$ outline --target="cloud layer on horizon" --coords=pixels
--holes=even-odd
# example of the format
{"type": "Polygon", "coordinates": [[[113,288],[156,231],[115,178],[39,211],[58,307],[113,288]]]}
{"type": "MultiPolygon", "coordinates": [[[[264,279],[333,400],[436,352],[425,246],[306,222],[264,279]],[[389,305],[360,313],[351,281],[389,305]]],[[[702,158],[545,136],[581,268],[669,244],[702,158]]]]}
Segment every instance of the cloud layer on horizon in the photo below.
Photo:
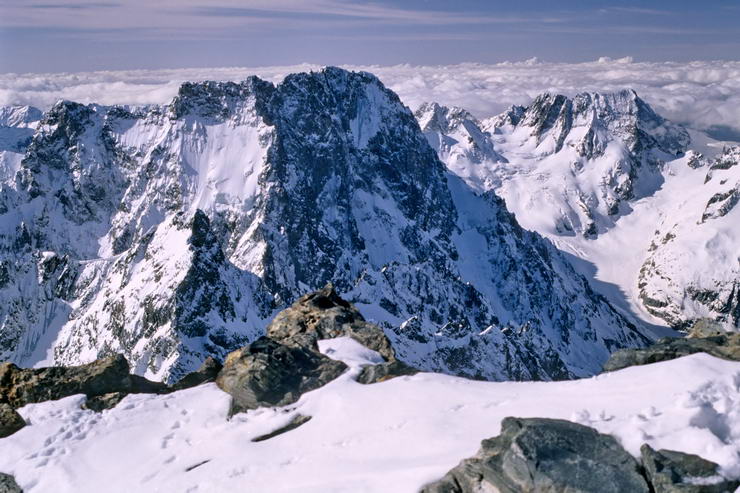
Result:
{"type": "MultiPolygon", "coordinates": [[[[718,61],[679,63],[635,63],[628,59],[602,59],[595,62],[573,64],[530,62],[483,64],[467,64],[443,66],[344,66],[349,69],[371,71],[399,95],[406,105],[414,109],[423,102],[431,101],[464,107],[480,118],[498,114],[512,104],[527,104],[540,93],[549,92],[571,95],[586,91],[609,92],[630,87],[665,117],[701,130],[712,129],[737,140],[740,135],[740,62],[718,61]]],[[[69,99],[85,103],[114,104],[159,104],[169,102],[183,81],[216,80],[241,80],[253,74],[277,83],[289,73],[319,69],[319,66],[305,64],[285,67],[148,70],[50,74],[0,74],[0,105],[28,104],[46,109],[59,99],[69,99]]]]}

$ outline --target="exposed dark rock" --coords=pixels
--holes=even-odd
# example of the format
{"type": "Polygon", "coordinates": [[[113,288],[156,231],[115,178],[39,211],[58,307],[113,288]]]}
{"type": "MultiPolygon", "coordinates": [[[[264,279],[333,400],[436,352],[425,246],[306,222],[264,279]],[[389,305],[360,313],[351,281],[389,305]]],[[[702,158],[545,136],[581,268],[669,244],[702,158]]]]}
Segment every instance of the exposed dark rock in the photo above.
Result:
{"type": "Polygon", "coordinates": [[[502,433],[494,438],[483,440],[478,454],[472,458],[464,460],[439,481],[426,486],[422,491],[426,493],[468,493],[488,491],[503,493],[542,492],[595,493],[649,492],[649,488],[640,471],[637,461],[622,448],[614,437],[601,434],[592,428],[562,420],[537,418],[525,419],[508,417],[502,420],[502,433]]]}
{"type": "Polygon", "coordinates": [[[0,473],[0,493],[23,493],[23,491],[20,487],[16,482],[14,477],[11,475],[3,473],[0,473]]]}
{"type": "Polygon", "coordinates": [[[397,359],[390,341],[381,328],[366,321],[354,306],[340,297],[331,283],[320,290],[303,296],[289,308],[279,313],[267,328],[267,336],[285,345],[308,348],[318,352],[317,340],[348,336],[366,347],[376,351],[386,359],[386,363],[365,367],[357,379],[359,383],[370,384],[397,376],[415,374],[416,370],[397,359]]]}
{"type": "Polygon", "coordinates": [[[264,441],[270,439],[287,432],[293,430],[310,421],[311,416],[306,416],[298,414],[287,424],[269,433],[256,437],[251,440],[253,442],[257,442],[264,441]]]}
{"type": "Polygon", "coordinates": [[[363,345],[378,352],[387,360],[395,360],[395,354],[389,340],[378,326],[367,322],[356,308],[340,297],[331,283],[320,290],[303,296],[290,307],[279,313],[267,328],[267,336],[283,344],[318,350],[317,340],[347,336],[351,337],[363,345]]]}
{"type": "Polygon", "coordinates": [[[85,403],[83,403],[82,408],[92,410],[98,412],[115,407],[122,399],[128,395],[126,392],[114,392],[96,396],[90,397],[86,399],[85,403]]]}
{"type": "Polygon", "coordinates": [[[88,398],[116,392],[131,393],[161,393],[169,391],[165,384],[150,381],[140,376],[129,374],[129,364],[123,356],[119,354],[97,360],[89,364],[69,367],[55,367],[22,369],[11,363],[0,364],[0,402],[5,402],[16,408],[27,404],[59,399],[76,394],[85,394],[88,398]]]}
{"type": "Polygon", "coordinates": [[[667,450],[655,450],[646,444],[641,447],[642,460],[646,475],[655,493],[732,493],[740,486],[740,481],[732,481],[724,479],[718,472],[719,465],[695,455],[667,450]]]}
{"type": "Polygon", "coordinates": [[[173,391],[186,389],[210,382],[214,382],[223,367],[221,363],[212,357],[207,357],[199,369],[186,375],[170,387],[173,391]]]}
{"type": "Polygon", "coordinates": [[[0,403],[0,438],[4,438],[13,434],[24,427],[26,423],[13,407],[6,403],[0,403]]]}
{"type": "Polygon", "coordinates": [[[418,370],[405,364],[399,360],[395,359],[388,362],[364,367],[359,375],[356,379],[359,383],[366,384],[378,383],[398,376],[411,375],[418,373],[418,370]]]}
{"type": "Polygon", "coordinates": [[[288,346],[263,336],[251,344],[229,354],[216,381],[219,387],[233,397],[231,410],[232,414],[264,406],[280,406],[296,402],[301,394],[320,387],[337,377],[346,370],[347,366],[342,362],[333,360],[317,352],[304,347],[288,346]]]}
{"type": "Polygon", "coordinates": [[[668,338],[659,339],[656,344],[642,349],[625,349],[614,352],[604,366],[604,371],[613,371],[629,367],[665,361],[700,352],[704,352],[716,357],[740,362],[740,333],[717,333],[708,337],[668,338]]]}

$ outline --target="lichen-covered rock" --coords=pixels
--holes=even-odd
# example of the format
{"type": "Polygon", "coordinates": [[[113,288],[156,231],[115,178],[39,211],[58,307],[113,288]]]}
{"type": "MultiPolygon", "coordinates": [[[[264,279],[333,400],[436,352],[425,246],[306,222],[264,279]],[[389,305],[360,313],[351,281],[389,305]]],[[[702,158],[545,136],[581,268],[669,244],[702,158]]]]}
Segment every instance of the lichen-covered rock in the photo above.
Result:
{"type": "Polygon", "coordinates": [[[217,385],[232,396],[231,414],[266,406],[283,406],[297,401],[301,394],[320,387],[337,377],[348,368],[344,363],[329,358],[315,351],[302,347],[284,345],[268,337],[261,337],[250,345],[229,354],[216,381],[217,385]]]}
{"type": "Polygon", "coordinates": [[[130,374],[129,364],[123,356],[119,354],[97,360],[89,364],[69,367],[55,367],[22,369],[11,363],[0,364],[0,402],[4,402],[16,408],[32,403],[59,399],[76,394],[84,394],[88,397],[99,396],[113,392],[136,393],[161,393],[169,391],[165,384],[150,381],[142,377],[130,374]]]}
{"type": "Polygon", "coordinates": [[[663,338],[653,345],[642,349],[623,349],[612,354],[604,366],[604,371],[613,371],[629,367],[665,361],[700,352],[706,353],[716,357],[740,362],[740,333],[718,333],[717,335],[707,337],[663,338]]]}
{"type": "Polygon", "coordinates": [[[14,476],[4,473],[0,473],[0,493],[23,493],[23,491],[20,487],[16,482],[14,476]]]}
{"type": "Polygon", "coordinates": [[[646,444],[641,447],[642,460],[646,475],[655,493],[732,493],[740,486],[740,481],[727,480],[718,473],[719,466],[715,463],[704,459],[696,455],[667,450],[655,450],[646,444]]]}
{"type": "Polygon", "coordinates": [[[26,426],[26,423],[13,407],[6,403],[0,403],[0,438],[4,438],[13,434],[25,426],[26,426]]]}
{"type": "Polygon", "coordinates": [[[377,351],[387,360],[395,359],[395,354],[389,340],[378,326],[367,322],[357,309],[338,295],[331,283],[321,289],[303,296],[291,306],[278,314],[266,329],[268,337],[287,345],[318,349],[317,340],[347,336],[351,337],[370,349],[377,351]]]}
{"type": "Polygon", "coordinates": [[[647,493],[649,489],[636,460],[622,448],[614,437],[601,434],[592,428],[562,420],[537,418],[524,419],[508,417],[503,420],[501,434],[494,438],[483,440],[478,454],[472,458],[464,460],[439,481],[423,488],[423,493],[475,493],[486,492],[511,493],[531,492],[606,493],[647,493]]]}

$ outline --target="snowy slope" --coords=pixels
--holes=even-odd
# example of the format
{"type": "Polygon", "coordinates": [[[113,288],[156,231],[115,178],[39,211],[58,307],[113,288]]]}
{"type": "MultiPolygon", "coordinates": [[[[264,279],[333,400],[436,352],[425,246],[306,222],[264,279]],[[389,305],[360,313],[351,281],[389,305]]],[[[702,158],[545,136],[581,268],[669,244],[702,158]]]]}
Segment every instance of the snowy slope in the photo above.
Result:
{"type": "Polygon", "coordinates": [[[372,75],[328,68],[319,72],[290,75],[278,86],[253,77],[241,83],[186,83],[169,105],[129,108],[59,102],[41,120],[16,174],[0,196],[0,274],[0,357],[26,365],[47,361],[65,364],[86,362],[113,351],[125,354],[139,373],[170,381],[197,367],[208,354],[220,357],[258,336],[274,313],[302,294],[331,281],[372,320],[383,326],[403,360],[425,369],[490,379],[551,379],[594,374],[614,349],[645,344],[651,335],[621,315],[582,278],[547,240],[521,229],[496,195],[478,190],[444,169],[410,111],[372,75]]]}
{"type": "MultiPolygon", "coordinates": [[[[468,145],[456,144],[439,154],[450,170],[474,186],[493,191],[502,196],[523,227],[540,232],[569,254],[580,272],[595,279],[594,287],[612,302],[650,324],[685,329],[700,318],[712,318],[728,329],[740,328],[740,287],[737,282],[740,259],[740,243],[735,232],[738,172],[736,148],[728,148],[722,156],[715,156],[722,146],[697,132],[689,132],[657,115],[632,90],[611,94],[581,94],[572,99],[544,94],[527,107],[514,107],[505,113],[481,122],[469,117],[466,124],[474,125],[500,157],[479,161],[464,158],[468,145]]],[[[440,137],[445,121],[424,129],[431,143],[440,137]]],[[[421,111],[416,114],[422,124],[428,120],[421,111]]],[[[436,109],[437,115],[446,115],[446,109],[436,109]]]]}
{"type": "Polygon", "coordinates": [[[9,106],[0,108],[0,180],[4,182],[13,178],[20,165],[24,153],[33,136],[35,128],[42,115],[38,109],[27,106],[9,106]]]}
{"type": "Polygon", "coordinates": [[[85,396],[74,396],[59,401],[28,405],[19,411],[32,424],[0,442],[0,470],[13,474],[26,492],[163,491],[215,492],[247,489],[256,492],[415,492],[424,484],[442,476],[462,459],[476,453],[481,439],[497,435],[505,416],[562,418],[572,420],[616,436],[628,451],[638,457],[641,444],[697,454],[720,464],[723,475],[740,478],[740,390],[740,363],[725,361],[701,354],[576,381],[540,383],[488,383],[426,373],[371,385],[360,385],[351,378],[360,363],[372,361],[376,356],[352,340],[322,341],[323,352],[352,366],[346,374],[322,388],[304,395],[296,404],[283,408],[262,408],[227,419],[230,398],[212,383],[164,396],[129,395],[115,408],[98,413],[78,408],[85,396]],[[299,412],[312,420],[287,433],[256,443],[249,440],[284,426],[299,412]]]}

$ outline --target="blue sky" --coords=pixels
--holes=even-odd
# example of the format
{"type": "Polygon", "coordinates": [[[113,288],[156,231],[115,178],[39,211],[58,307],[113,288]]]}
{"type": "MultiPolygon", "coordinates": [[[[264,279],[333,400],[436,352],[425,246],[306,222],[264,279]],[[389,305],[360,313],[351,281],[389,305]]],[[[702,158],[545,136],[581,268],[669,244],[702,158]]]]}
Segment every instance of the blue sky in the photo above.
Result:
{"type": "Polygon", "coordinates": [[[0,72],[43,72],[198,67],[288,65],[304,62],[322,64],[451,64],[463,62],[489,63],[535,57],[548,61],[573,62],[592,60],[602,56],[619,57],[630,56],[639,61],[740,60],[740,1],[688,1],[682,0],[645,2],[585,0],[544,1],[424,0],[391,1],[295,0],[0,0],[0,72]]]}

